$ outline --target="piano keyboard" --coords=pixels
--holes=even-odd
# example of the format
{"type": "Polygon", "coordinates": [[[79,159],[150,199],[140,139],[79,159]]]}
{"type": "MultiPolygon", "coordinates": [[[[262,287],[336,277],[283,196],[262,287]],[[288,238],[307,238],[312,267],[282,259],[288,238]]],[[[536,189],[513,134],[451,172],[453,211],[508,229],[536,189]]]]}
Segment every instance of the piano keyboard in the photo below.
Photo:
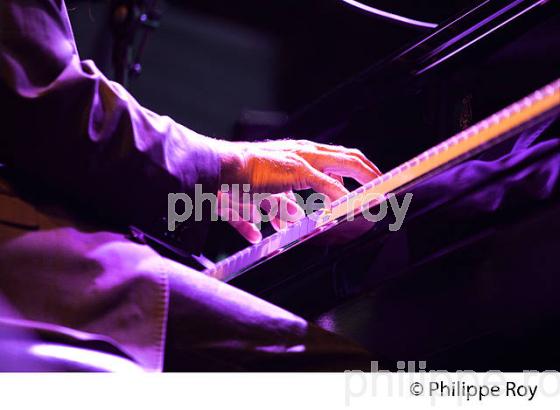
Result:
{"type": "Polygon", "coordinates": [[[303,218],[289,227],[266,238],[261,242],[251,246],[219,262],[203,272],[208,275],[224,281],[229,281],[254,266],[325,230],[329,229],[337,223],[350,215],[354,215],[363,209],[373,207],[385,199],[388,194],[423,176],[456,160],[472,154],[508,135],[519,127],[529,124],[546,114],[560,108],[560,79],[508,107],[427,151],[332,203],[330,209],[318,211],[303,218]]]}

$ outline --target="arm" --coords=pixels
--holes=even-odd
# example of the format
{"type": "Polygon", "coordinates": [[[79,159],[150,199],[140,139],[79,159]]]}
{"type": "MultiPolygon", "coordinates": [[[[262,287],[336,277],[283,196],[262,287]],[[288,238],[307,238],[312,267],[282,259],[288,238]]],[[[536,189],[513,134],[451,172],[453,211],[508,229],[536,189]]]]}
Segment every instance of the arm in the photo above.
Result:
{"type": "Polygon", "coordinates": [[[166,214],[167,194],[171,192],[190,192],[198,182],[206,192],[217,192],[220,164],[214,140],[197,134],[166,117],[157,115],[142,107],[120,85],[110,81],[90,61],[80,62],[63,0],[1,0],[0,5],[0,100],[3,106],[2,129],[0,136],[0,161],[37,183],[63,192],[96,210],[101,218],[121,224],[151,224],[166,214]]]}
{"type": "MultiPolygon", "coordinates": [[[[179,192],[193,194],[195,184],[201,184],[204,192],[217,194],[220,183],[250,183],[253,191],[272,194],[310,188],[334,198],[347,193],[341,182],[341,176],[348,176],[364,183],[380,173],[359,151],[317,144],[306,141],[282,141],[258,143],[229,143],[202,136],[176,123],[169,118],[157,115],[140,106],[128,92],[119,85],[110,81],[89,61],[80,62],[63,0],[3,0],[0,4],[0,101],[8,102],[3,118],[3,131],[0,135],[0,160],[33,180],[65,193],[95,209],[103,220],[148,227],[167,214],[167,194],[179,192]]],[[[255,233],[249,222],[237,228],[247,237],[255,233]]]]}

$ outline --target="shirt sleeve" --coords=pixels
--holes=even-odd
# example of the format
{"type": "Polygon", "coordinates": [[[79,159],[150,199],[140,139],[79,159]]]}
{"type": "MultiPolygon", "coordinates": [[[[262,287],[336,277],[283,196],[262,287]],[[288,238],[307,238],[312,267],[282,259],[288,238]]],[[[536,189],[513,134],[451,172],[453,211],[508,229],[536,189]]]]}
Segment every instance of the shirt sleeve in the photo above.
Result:
{"type": "Polygon", "coordinates": [[[38,184],[57,190],[87,206],[106,221],[143,226],[152,225],[167,214],[167,198],[169,193],[193,193],[196,184],[200,184],[203,192],[215,193],[218,189],[220,169],[216,140],[200,135],[180,125],[168,117],[158,115],[144,108],[120,85],[107,79],[91,61],[80,61],[67,13],[63,0],[1,0],[0,5],[0,95],[2,118],[0,133],[0,161],[38,184]]]}

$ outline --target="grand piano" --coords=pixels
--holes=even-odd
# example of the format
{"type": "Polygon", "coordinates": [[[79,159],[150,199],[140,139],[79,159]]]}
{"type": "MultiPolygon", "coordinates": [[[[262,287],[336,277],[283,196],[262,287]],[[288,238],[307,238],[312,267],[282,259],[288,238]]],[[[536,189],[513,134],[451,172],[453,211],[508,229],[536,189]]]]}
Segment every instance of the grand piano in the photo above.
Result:
{"type": "MultiPolygon", "coordinates": [[[[553,97],[551,106],[497,134],[498,138],[467,150],[450,161],[396,185],[395,194],[414,193],[408,218],[400,230],[392,233],[384,220],[373,225],[360,221],[325,224],[309,220],[284,232],[270,233],[263,243],[252,247],[237,246],[225,257],[211,249],[190,263],[199,270],[288,309],[329,330],[353,339],[371,351],[386,369],[396,369],[398,361],[425,361],[427,369],[454,370],[542,370],[559,368],[560,308],[556,302],[560,289],[560,270],[555,250],[559,249],[560,207],[554,167],[560,162],[559,149],[553,137],[558,136],[560,57],[560,10],[558,1],[532,0],[488,0],[475,2],[407,46],[324,94],[268,133],[280,137],[289,136],[359,147],[393,178],[417,160],[441,151],[441,141],[462,141],[521,110],[519,103],[529,108],[545,94],[553,97]],[[490,168],[486,175],[475,170],[490,168]]],[[[166,242],[172,249],[180,249],[181,236],[166,236],[166,242]]],[[[357,196],[365,189],[355,185],[357,196]]]]}
{"type": "MultiPolygon", "coordinates": [[[[553,0],[453,0],[441,7],[454,13],[442,20],[419,15],[436,23],[422,26],[418,39],[332,89],[266,133],[279,137],[297,137],[360,148],[386,172],[382,177],[354,190],[330,209],[276,234],[270,230],[263,243],[250,247],[237,241],[216,241],[199,256],[181,253],[182,232],[144,237],[166,255],[289,310],[326,329],[352,339],[370,351],[381,369],[402,370],[402,361],[412,362],[412,370],[535,370],[560,369],[560,309],[557,301],[560,290],[558,259],[560,223],[560,42],[560,2],[553,0]],[[339,211],[342,204],[381,187],[395,195],[401,204],[406,193],[414,194],[406,220],[398,231],[389,230],[390,218],[373,224],[360,218],[348,222],[339,211]]],[[[34,345],[35,340],[8,322],[0,324],[5,349],[17,355],[37,352],[22,364],[31,370],[139,370],[120,352],[98,340],[82,339],[62,328],[58,334],[41,335],[49,344],[34,345]],[[100,363],[67,361],[58,354],[79,341],[79,346],[70,351],[83,355],[95,349],[100,363]]],[[[361,5],[383,5],[406,15],[408,2],[362,0],[361,5]]],[[[382,202],[360,202],[374,211],[382,202]]],[[[240,131],[238,138],[249,139],[251,135],[240,131]]],[[[215,224],[213,229],[228,229],[215,224]]]]}

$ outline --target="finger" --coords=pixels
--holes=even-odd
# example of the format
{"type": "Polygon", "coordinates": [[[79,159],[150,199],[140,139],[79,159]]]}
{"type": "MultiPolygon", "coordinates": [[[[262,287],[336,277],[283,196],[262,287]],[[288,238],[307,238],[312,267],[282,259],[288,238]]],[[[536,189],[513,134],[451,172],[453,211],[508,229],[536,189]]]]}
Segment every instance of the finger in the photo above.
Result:
{"type": "Polygon", "coordinates": [[[366,164],[357,157],[333,152],[315,151],[316,152],[301,153],[300,155],[311,165],[321,171],[327,173],[332,173],[341,176],[350,177],[363,184],[367,183],[378,177],[378,172],[366,164]]]}
{"type": "Polygon", "coordinates": [[[307,140],[303,140],[285,140],[265,141],[263,146],[269,149],[278,150],[284,150],[299,153],[301,149],[315,149],[320,151],[338,153],[356,157],[366,164],[379,176],[382,174],[378,167],[359,150],[338,145],[331,145],[307,140]]]}
{"type": "Polygon", "coordinates": [[[381,176],[383,174],[382,173],[378,167],[368,158],[358,150],[348,150],[350,151],[346,153],[349,155],[354,156],[361,160],[362,161],[370,167],[376,172],[377,176],[381,176]]]}
{"type": "Polygon", "coordinates": [[[382,174],[378,167],[368,158],[360,151],[357,149],[352,149],[341,146],[332,145],[317,143],[312,143],[318,150],[328,152],[334,152],[348,155],[353,156],[361,160],[376,172],[378,176],[382,174]]]}
{"type": "Polygon", "coordinates": [[[262,235],[260,231],[255,224],[248,221],[242,219],[238,212],[230,208],[225,209],[220,209],[220,215],[222,220],[226,221],[235,229],[246,239],[251,243],[255,244],[262,240],[262,235]]]}
{"type": "Polygon", "coordinates": [[[284,193],[276,196],[276,198],[278,201],[278,217],[274,219],[276,219],[277,226],[281,229],[285,229],[288,225],[292,224],[301,219],[305,216],[305,212],[296,202],[292,200],[284,193]]]}
{"type": "Polygon", "coordinates": [[[266,214],[268,220],[276,231],[280,230],[279,217],[279,202],[277,198],[277,194],[271,195],[262,200],[259,205],[266,214]]]}
{"type": "Polygon", "coordinates": [[[292,192],[292,197],[289,196],[288,193],[283,193],[279,194],[271,195],[278,203],[277,205],[279,210],[278,214],[281,219],[287,221],[295,221],[300,219],[305,216],[305,212],[299,205],[295,199],[295,197],[292,192]]]}
{"type": "Polygon", "coordinates": [[[287,191],[285,194],[287,195],[289,199],[297,203],[297,199],[294,193],[292,192],[294,191],[287,191]]]}
{"type": "Polygon", "coordinates": [[[287,228],[287,226],[294,223],[305,216],[305,212],[296,201],[291,200],[285,192],[280,194],[275,194],[268,197],[261,204],[261,208],[267,213],[268,219],[276,231],[287,228]]]}
{"type": "Polygon", "coordinates": [[[284,193],[289,200],[287,204],[289,213],[296,221],[304,217],[305,217],[305,212],[302,206],[304,203],[303,198],[299,194],[297,198],[293,191],[288,191],[284,193]],[[298,199],[299,196],[299,201],[298,199]]]}
{"type": "Polygon", "coordinates": [[[326,173],[326,174],[339,182],[344,185],[344,181],[342,176],[327,172],[326,173]]]}
{"type": "Polygon", "coordinates": [[[317,192],[324,194],[332,201],[334,201],[339,198],[348,194],[349,192],[341,183],[325,174],[312,167],[310,164],[307,168],[306,182],[307,188],[310,188],[317,192]]]}
{"type": "Polygon", "coordinates": [[[281,231],[287,228],[287,224],[286,221],[280,220],[282,219],[278,216],[274,216],[270,221],[270,222],[276,232],[281,231]]]}
{"type": "Polygon", "coordinates": [[[236,201],[232,201],[232,205],[231,208],[241,214],[243,219],[249,222],[259,224],[262,220],[262,216],[260,211],[256,205],[250,202],[242,202],[240,203],[236,201]]]}

